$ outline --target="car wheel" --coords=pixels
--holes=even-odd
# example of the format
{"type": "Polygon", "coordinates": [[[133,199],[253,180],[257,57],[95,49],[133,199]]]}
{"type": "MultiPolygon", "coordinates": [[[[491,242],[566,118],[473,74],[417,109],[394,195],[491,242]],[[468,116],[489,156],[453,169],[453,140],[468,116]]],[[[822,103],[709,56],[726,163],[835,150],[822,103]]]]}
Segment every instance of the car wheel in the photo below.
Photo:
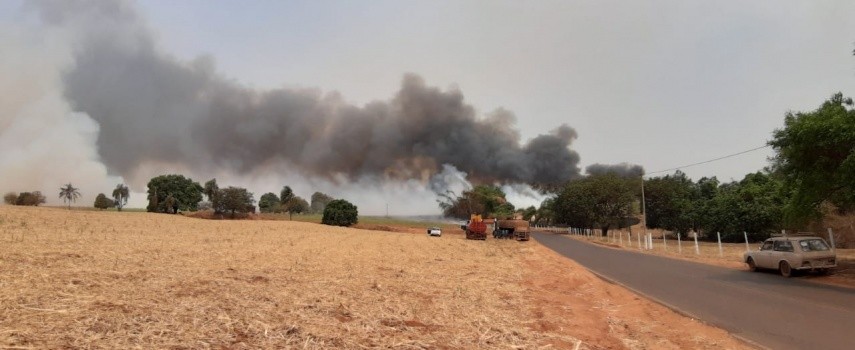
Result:
{"type": "Polygon", "coordinates": [[[750,272],[755,272],[757,271],[757,267],[753,259],[754,258],[749,257],[747,260],[748,267],[750,272]]]}
{"type": "Polygon", "coordinates": [[[788,278],[792,276],[792,271],[791,267],[788,262],[784,261],[780,262],[779,267],[780,274],[784,277],[788,278]]]}

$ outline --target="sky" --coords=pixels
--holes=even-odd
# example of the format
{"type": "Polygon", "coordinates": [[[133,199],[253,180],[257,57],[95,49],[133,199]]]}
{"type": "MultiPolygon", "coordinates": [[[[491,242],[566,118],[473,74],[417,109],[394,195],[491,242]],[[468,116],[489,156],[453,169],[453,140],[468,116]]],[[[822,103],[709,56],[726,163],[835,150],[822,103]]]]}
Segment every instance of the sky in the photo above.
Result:
{"type": "MultiPolygon", "coordinates": [[[[519,133],[521,145],[564,124],[573,128],[577,135],[569,147],[579,155],[579,165],[628,163],[641,165],[648,173],[712,159],[765,145],[788,111],[809,111],[836,92],[855,96],[855,18],[855,1],[749,1],[529,1],[169,1],[151,0],[126,4],[137,14],[158,53],[180,62],[192,62],[202,56],[221,79],[251,90],[307,89],[336,94],[347,104],[360,107],[378,101],[389,101],[400,91],[405,74],[417,74],[429,86],[460,93],[479,119],[501,108],[516,116],[508,121],[519,133]]],[[[39,86],[53,86],[75,61],[73,40],[66,37],[61,26],[45,29],[31,9],[15,0],[0,2],[0,28],[12,28],[13,38],[0,42],[0,58],[22,45],[30,48],[16,60],[0,59],[0,72],[36,71],[44,82],[39,86]]],[[[105,184],[123,180],[108,161],[104,165],[104,144],[97,145],[99,119],[67,102],[66,113],[29,130],[39,136],[24,149],[43,148],[51,125],[70,123],[76,127],[76,154],[85,164],[81,177],[102,179],[105,184]]],[[[381,213],[390,200],[403,215],[437,211],[434,201],[418,206],[393,194],[410,191],[426,197],[430,194],[409,185],[384,186],[361,178],[350,182],[368,184],[343,190],[362,201],[368,213],[381,213]]],[[[681,169],[691,177],[716,176],[722,181],[737,180],[766,166],[772,149],[767,148],[715,162],[681,169]]],[[[26,169],[9,170],[17,151],[4,147],[0,156],[0,191],[15,190],[18,185],[48,186],[56,179],[48,177],[36,182],[19,179],[26,169]]],[[[228,179],[261,188],[284,180],[300,182],[299,177],[275,172],[238,173],[226,167],[216,170],[228,179]]],[[[19,98],[40,101],[69,99],[62,88],[19,98]]],[[[19,130],[0,118],[0,145],[11,143],[10,130],[19,130]]],[[[341,183],[299,186],[307,198],[313,186],[336,192],[341,183]]],[[[542,198],[519,199],[533,205],[542,198]]]]}

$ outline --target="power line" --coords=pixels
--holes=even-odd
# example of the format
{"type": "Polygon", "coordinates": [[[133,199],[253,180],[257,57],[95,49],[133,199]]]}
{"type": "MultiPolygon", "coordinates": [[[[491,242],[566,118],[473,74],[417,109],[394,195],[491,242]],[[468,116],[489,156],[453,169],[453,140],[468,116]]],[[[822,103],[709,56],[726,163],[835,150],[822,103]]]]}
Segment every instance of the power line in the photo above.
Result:
{"type": "Polygon", "coordinates": [[[646,173],[644,176],[655,174],[659,173],[668,172],[681,169],[694,166],[713,162],[740,155],[751,152],[766,148],[771,146],[767,144],[762,146],[743,151],[736,153],[700,162],[690,164],[678,167],[646,173]]]}

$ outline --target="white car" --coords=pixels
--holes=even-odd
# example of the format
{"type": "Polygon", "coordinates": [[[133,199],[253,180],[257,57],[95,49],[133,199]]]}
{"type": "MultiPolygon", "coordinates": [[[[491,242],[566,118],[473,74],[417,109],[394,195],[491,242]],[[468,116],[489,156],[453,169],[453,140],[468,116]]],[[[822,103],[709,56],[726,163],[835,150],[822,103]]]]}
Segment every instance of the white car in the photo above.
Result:
{"type": "Polygon", "coordinates": [[[758,251],[750,251],[745,253],[743,259],[751,271],[755,271],[759,269],[770,269],[777,270],[785,277],[789,277],[796,271],[816,271],[822,273],[826,273],[837,266],[836,261],[836,254],[822,238],[814,236],[796,236],[792,237],[775,237],[766,239],[758,251]]]}
{"type": "Polygon", "coordinates": [[[427,234],[431,236],[441,236],[441,229],[438,227],[431,227],[427,229],[427,234]]]}

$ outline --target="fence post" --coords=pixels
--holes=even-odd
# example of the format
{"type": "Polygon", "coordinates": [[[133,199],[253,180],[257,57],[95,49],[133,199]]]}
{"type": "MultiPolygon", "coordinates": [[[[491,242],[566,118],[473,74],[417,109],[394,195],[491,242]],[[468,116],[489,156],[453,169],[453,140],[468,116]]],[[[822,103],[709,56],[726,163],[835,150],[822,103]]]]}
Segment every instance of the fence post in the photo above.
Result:
{"type": "Polygon", "coordinates": [[[628,233],[628,237],[627,241],[628,243],[628,245],[631,249],[631,229],[628,233]]]}
{"type": "Polygon", "coordinates": [[[746,248],[746,251],[750,251],[749,241],[748,240],[747,233],[748,232],[744,231],[744,235],[746,248]]]}
{"type": "Polygon", "coordinates": [[[680,232],[677,233],[678,243],[678,253],[681,254],[682,254],[681,237],[681,236],[680,232]]]}
{"type": "Polygon", "coordinates": [[[696,231],[693,231],[694,235],[694,242],[696,255],[700,255],[699,249],[698,242],[697,238],[698,234],[696,231]]]}
{"type": "Polygon", "coordinates": [[[720,232],[717,232],[718,244],[719,251],[719,255],[720,257],[723,256],[722,245],[721,243],[720,232]]]}
{"type": "Polygon", "coordinates": [[[663,230],[662,236],[663,242],[663,247],[666,252],[667,250],[667,241],[666,234],[663,230]]]}
{"type": "Polygon", "coordinates": [[[623,246],[623,244],[622,231],[618,231],[619,233],[619,240],[618,244],[621,246],[623,246]]]}
{"type": "Polygon", "coordinates": [[[637,234],[637,241],[638,247],[641,251],[642,247],[641,242],[641,233],[637,234]]]}
{"type": "Polygon", "coordinates": [[[831,229],[830,227],[826,230],[828,230],[829,240],[830,238],[831,249],[833,250],[837,249],[835,247],[835,243],[833,233],[832,227],[831,229]]]}

